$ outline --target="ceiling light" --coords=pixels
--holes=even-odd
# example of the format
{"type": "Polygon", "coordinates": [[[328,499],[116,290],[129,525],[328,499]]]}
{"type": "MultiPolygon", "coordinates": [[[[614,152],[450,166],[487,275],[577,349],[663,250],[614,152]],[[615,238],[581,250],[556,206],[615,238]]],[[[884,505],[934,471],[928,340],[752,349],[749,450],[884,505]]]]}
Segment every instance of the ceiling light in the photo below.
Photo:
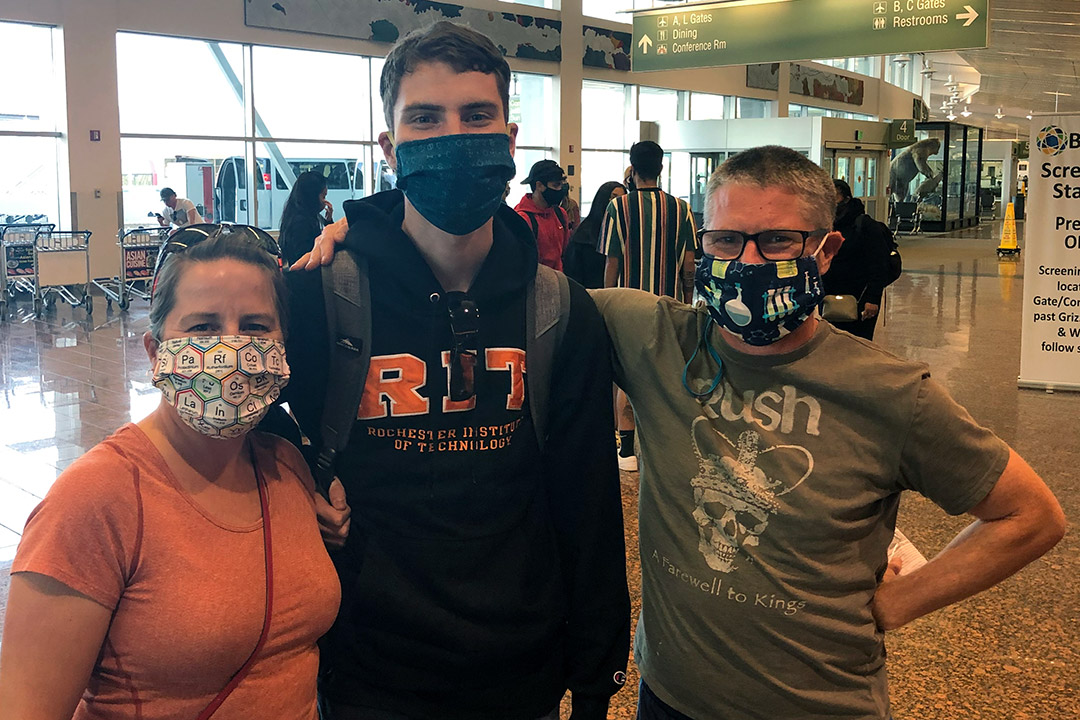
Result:
{"type": "Polygon", "coordinates": [[[946,116],[949,121],[954,121],[958,117],[953,113],[951,112],[946,116]]]}
{"type": "Polygon", "coordinates": [[[1000,106],[995,114],[995,118],[1000,119],[1004,117],[1004,116],[1002,112],[1000,106]]]}
{"type": "Polygon", "coordinates": [[[965,107],[965,109],[960,113],[964,118],[970,117],[972,113],[969,109],[965,107]]]}
{"type": "Polygon", "coordinates": [[[1026,116],[1027,119],[1030,120],[1032,119],[1032,115],[1030,111],[1026,116]]]}

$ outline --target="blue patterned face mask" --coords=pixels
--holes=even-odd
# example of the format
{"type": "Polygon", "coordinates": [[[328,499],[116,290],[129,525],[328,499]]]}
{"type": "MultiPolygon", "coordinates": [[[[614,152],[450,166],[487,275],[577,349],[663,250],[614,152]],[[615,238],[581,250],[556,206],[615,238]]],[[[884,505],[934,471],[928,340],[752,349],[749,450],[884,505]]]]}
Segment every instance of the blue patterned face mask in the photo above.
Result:
{"type": "Polygon", "coordinates": [[[515,176],[516,168],[510,150],[510,139],[507,133],[448,135],[404,142],[396,146],[397,184],[418,212],[431,224],[452,235],[465,235],[479,228],[491,218],[503,201],[503,194],[507,184],[515,176]]]}
{"type": "Polygon", "coordinates": [[[796,329],[813,313],[823,294],[816,256],[801,257],[794,260],[748,263],[720,260],[706,255],[699,261],[695,277],[695,287],[706,302],[711,315],[718,325],[736,335],[748,344],[756,346],[769,345],[796,329]]]}

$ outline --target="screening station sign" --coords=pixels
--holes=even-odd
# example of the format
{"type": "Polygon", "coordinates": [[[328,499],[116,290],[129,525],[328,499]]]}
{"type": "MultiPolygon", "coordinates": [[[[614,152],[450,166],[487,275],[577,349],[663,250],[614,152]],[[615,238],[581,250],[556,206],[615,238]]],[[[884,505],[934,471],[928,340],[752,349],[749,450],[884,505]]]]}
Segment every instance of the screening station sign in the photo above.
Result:
{"type": "Polygon", "coordinates": [[[987,0],[737,0],[723,3],[689,3],[676,8],[644,11],[633,14],[632,71],[646,71],[839,57],[978,48],[988,46],[987,0]]]}
{"type": "Polygon", "coordinates": [[[1019,386],[1024,387],[1055,388],[1080,391],[1080,114],[1035,116],[1030,143],[1029,186],[1025,233],[1024,295],[1019,386]]]}

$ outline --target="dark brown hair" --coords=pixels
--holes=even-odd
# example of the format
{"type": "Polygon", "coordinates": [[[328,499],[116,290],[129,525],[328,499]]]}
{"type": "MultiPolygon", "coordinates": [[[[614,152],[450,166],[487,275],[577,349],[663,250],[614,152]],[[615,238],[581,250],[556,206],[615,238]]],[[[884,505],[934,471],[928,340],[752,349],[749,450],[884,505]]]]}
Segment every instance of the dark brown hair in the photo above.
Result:
{"type": "Polygon", "coordinates": [[[503,55],[489,37],[470,28],[446,21],[440,21],[430,27],[413,31],[400,40],[391,48],[385,60],[380,79],[380,91],[387,128],[393,132],[393,114],[402,79],[419,65],[426,62],[440,62],[452,67],[458,74],[472,71],[495,75],[496,83],[503,106],[504,120],[509,119],[509,98],[510,68],[503,55]]]}
{"type": "Polygon", "coordinates": [[[161,268],[155,289],[149,316],[151,336],[161,342],[166,318],[173,310],[176,300],[176,290],[184,270],[193,263],[214,261],[220,259],[234,259],[263,269],[270,276],[279,325],[284,334],[287,328],[288,316],[287,288],[276,258],[240,233],[219,233],[168,257],[161,268]]]}

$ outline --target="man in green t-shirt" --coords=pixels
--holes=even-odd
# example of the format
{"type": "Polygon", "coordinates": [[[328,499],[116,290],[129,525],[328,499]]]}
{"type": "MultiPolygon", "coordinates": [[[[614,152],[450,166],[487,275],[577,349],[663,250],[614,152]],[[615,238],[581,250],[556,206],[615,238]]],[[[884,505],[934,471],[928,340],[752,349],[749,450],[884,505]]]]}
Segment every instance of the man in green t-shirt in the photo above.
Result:
{"type": "Polygon", "coordinates": [[[643,602],[634,653],[643,678],[638,713],[642,720],[890,718],[883,633],[992,586],[1047,551],[1064,533],[1064,518],[1055,497],[1023,459],[952,400],[923,364],[898,359],[870,343],[837,330],[817,316],[823,274],[844,238],[831,229],[836,192],[827,173],[793,150],[765,146],[732,156],[710,178],[695,284],[705,306],[693,307],[637,290],[602,290],[594,294],[613,338],[617,379],[635,408],[642,459],[639,515],[643,602]],[[887,556],[902,490],[916,490],[952,514],[968,513],[975,522],[920,569],[889,567],[887,556]]]}

